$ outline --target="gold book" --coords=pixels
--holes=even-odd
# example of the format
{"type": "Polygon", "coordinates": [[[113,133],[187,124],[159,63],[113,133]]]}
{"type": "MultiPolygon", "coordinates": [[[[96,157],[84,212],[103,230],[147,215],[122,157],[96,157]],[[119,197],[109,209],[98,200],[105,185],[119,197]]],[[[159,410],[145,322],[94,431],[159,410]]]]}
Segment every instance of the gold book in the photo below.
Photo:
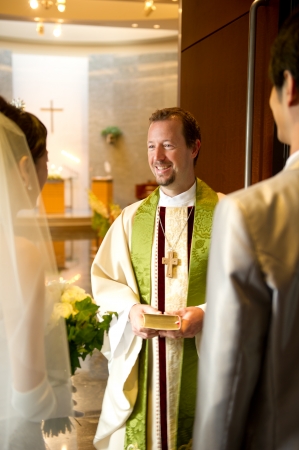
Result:
{"type": "Polygon", "coordinates": [[[144,328],[149,328],[159,330],[179,330],[181,326],[181,320],[180,316],[176,315],[154,314],[143,314],[144,322],[144,328]]]}

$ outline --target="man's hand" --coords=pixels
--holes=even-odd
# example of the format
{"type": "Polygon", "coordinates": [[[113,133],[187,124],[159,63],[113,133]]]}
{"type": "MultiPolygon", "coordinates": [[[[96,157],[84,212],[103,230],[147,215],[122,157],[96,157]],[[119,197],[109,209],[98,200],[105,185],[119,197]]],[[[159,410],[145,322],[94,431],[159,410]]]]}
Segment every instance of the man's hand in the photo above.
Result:
{"type": "Polygon", "coordinates": [[[129,319],[131,323],[133,333],[138,336],[142,337],[144,339],[150,339],[159,335],[159,330],[154,330],[147,328],[143,328],[143,319],[142,314],[146,313],[149,314],[163,314],[155,308],[148,305],[140,304],[136,304],[132,306],[129,315],[129,319]]]}
{"type": "Polygon", "coordinates": [[[177,315],[181,317],[181,326],[180,330],[176,331],[159,331],[159,336],[166,337],[174,339],[183,338],[191,338],[193,337],[202,330],[204,315],[204,313],[202,309],[198,307],[188,307],[177,310],[178,311],[166,312],[169,314],[173,314],[177,315]]]}

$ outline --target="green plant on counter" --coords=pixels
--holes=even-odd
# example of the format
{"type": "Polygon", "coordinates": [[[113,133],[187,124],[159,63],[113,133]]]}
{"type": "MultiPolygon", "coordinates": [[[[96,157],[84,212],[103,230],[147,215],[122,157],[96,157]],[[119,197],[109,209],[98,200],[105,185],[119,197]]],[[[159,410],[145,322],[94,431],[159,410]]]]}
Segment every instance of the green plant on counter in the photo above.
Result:
{"type": "Polygon", "coordinates": [[[47,178],[47,180],[51,181],[52,180],[63,180],[62,176],[58,174],[49,174],[47,178]]]}

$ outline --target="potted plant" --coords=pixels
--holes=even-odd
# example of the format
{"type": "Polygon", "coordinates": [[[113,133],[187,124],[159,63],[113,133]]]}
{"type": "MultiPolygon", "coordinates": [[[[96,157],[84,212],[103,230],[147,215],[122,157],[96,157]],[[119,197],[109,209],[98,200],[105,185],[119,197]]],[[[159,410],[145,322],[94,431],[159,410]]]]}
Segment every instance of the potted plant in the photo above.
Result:
{"type": "Polygon", "coordinates": [[[120,129],[116,126],[109,126],[102,130],[101,134],[106,137],[106,142],[110,144],[114,144],[116,140],[122,133],[120,129]]]}

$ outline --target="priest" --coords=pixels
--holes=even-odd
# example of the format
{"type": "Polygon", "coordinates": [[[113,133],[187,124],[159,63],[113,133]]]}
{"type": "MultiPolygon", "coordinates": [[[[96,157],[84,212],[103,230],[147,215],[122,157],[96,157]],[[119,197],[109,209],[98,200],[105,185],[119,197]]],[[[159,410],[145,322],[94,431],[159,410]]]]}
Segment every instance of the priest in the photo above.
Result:
{"type": "Polygon", "coordinates": [[[118,317],[112,324],[102,350],[108,360],[109,376],[98,427],[94,442],[96,449],[159,450],[191,449],[196,393],[196,382],[199,344],[204,314],[206,271],[213,213],[215,206],[222,194],[217,194],[201,180],[196,179],[194,170],[201,144],[200,128],[193,115],[179,108],[166,108],[152,113],[148,134],[148,162],[159,186],[149,197],[124,209],[107,234],[92,265],[92,283],[94,296],[102,311],[117,311],[118,317]],[[178,329],[173,331],[156,330],[144,327],[143,317],[144,313],[157,314],[175,314],[179,316],[178,329]]]}

